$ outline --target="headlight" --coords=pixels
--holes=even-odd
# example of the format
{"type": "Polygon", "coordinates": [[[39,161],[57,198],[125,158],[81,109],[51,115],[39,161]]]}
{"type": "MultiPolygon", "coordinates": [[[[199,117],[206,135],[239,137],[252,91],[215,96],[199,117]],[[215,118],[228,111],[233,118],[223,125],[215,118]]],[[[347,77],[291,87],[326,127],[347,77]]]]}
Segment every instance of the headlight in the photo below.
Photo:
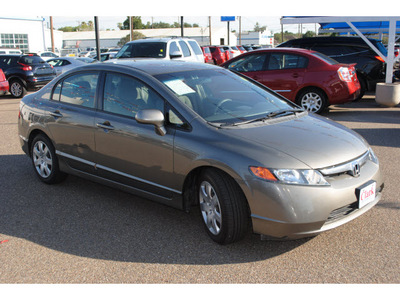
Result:
{"type": "Polygon", "coordinates": [[[372,148],[369,148],[369,152],[368,157],[371,161],[377,164],[379,164],[379,161],[377,157],[373,151],[372,148]]]}
{"type": "Polygon", "coordinates": [[[279,182],[289,184],[305,185],[322,186],[329,186],[329,183],[325,179],[322,174],[318,171],[309,169],[310,170],[285,169],[269,169],[261,167],[250,167],[250,171],[256,176],[265,180],[279,182]]]}

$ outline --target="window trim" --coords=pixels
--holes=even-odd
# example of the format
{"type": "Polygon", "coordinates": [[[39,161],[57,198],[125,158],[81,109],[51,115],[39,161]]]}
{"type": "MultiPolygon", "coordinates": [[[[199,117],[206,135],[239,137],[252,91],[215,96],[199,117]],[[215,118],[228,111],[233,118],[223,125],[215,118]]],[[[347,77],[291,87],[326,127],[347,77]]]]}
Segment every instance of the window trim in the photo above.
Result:
{"type": "Polygon", "coordinates": [[[56,82],[52,88],[49,101],[52,102],[56,102],[63,105],[69,105],[90,110],[97,110],[98,97],[100,81],[102,72],[97,70],[85,70],[83,71],[79,71],[75,73],[69,74],[69,75],[62,78],[56,82]],[[97,80],[97,84],[94,97],[94,103],[93,107],[89,107],[72,103],[66,102],[61,101],[61,96],[63,88],[64,82],[67,79],[73,76],[79,75],[82,74],[86,74],[84,73],[93,74],[97,74],[98,76],[97,80]],[[58,100],[53,99],[54,93],[57,87],[61,82],[61,87],[59,95],[58,100]]]}

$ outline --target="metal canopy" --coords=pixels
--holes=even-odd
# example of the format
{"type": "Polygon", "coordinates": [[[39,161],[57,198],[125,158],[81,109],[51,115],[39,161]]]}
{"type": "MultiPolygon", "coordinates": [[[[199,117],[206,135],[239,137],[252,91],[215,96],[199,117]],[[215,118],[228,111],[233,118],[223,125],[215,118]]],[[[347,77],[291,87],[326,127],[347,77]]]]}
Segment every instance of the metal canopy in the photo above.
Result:
{"type": "Polygon", "coordinates": [[[295,24],[318,23],[321,25],[322,31],[327,32],[347,32],[354,33],[361,37],[386,63],[386,83],[391,83],[393,75],[393,67],[395,58],[394,53],[394,46],[396,39],[396,33],[400,33],[400,17],[384,16],[375,17],[373,16],[366,17],[354,16],[318,16],[314,17],[281,17],[281,24],[295,24]],[[388,34],[388,47],[387,56],[384,56],[364,35],[371,32],[386,33],[388,34]]]}

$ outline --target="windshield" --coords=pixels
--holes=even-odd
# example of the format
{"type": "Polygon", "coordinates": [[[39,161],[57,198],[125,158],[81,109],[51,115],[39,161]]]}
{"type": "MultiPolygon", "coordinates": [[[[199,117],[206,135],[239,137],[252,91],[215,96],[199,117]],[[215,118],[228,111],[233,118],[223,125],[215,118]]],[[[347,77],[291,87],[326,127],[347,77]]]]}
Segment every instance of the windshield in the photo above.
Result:
{"type": "Polygon", "coordinates": [[[166,55],[166,42],[144,42],[142,43],[132,43],[124,45],[114,58],[128,58],[141,57],[164,58],[166,55]]]}
{"type": "Polygon", "coordinates": [[[224,69],[218,70],[196,70],[166,74],[155,75],[155,77],[168,87],[179,99],[198,114],[204,119],[209,122],[225,124],[239,123],[259,118],[268,115],[269,113],[287,109],[289,110],[295,107],[291,102],[285,100],[279,96],[267,90],[256,85],[245,78],[224,69]]]}

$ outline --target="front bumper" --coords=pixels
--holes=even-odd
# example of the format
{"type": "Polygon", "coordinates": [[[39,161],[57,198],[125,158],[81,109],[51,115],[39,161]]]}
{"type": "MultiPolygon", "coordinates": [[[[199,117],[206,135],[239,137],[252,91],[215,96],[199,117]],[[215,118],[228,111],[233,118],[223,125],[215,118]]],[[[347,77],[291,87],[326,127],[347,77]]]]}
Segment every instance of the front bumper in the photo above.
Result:
{"type": "Polygon", "coordinates": [[[254,232],[265,236],[283,239],[293,239],[314,236],[325,231],[335,228],[348,222],[363,214],[380,201],[382,195],[383,181],[379,170],[379,166],[369,160],[361,169],[361,174],[358,178],[347,174],[343,174],[326,178],[331,185],[326,187],[302,186],[272,183],[255,178],[251,180],[250,185],[252,187],[251,196],[247,196],[249,201],[254,232]],[[374,201],[359,209],[357,203],[356,189],[371,180],[375,180],[376,184],[376,195],[374,201]]]}

